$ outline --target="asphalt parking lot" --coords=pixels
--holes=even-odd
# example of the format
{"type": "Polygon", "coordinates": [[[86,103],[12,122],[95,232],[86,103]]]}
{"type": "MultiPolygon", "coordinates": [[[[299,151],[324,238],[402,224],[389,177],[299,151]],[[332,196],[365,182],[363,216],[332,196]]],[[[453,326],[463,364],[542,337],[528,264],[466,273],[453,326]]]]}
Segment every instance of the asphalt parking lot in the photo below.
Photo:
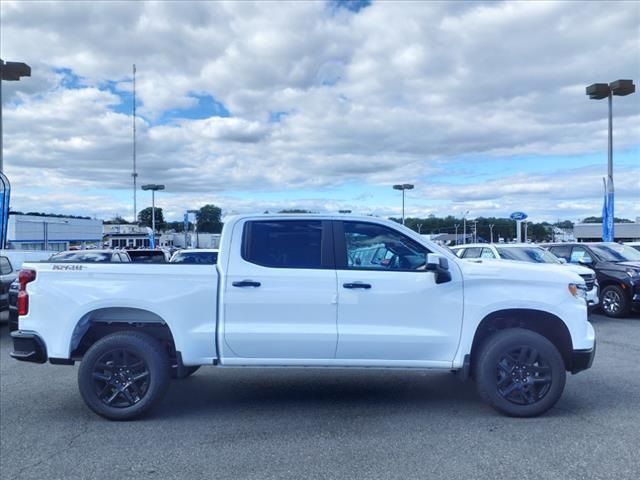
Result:
{"type": "Polygon", "coordinates": [[[278,478],[303,479],[498,479],[637,479],[640,475],[640,314],[620,321],[593,314],[591,318],[598,334],[598,353],[592,369],[568,378],[566,390],[558,405],[543,417],[532,419],[512,419],[497,414],[479,399],[473,383],[462,383],[451,374],[391,371],[313,370],[250,370],[203,368],[191,378],[173,383],[162,405],[142,420],[125,423],[108,422],[94,415],[84,405],[78,393],[75,367],[26,364],[10,360],[7,325],[0,326],[0,475],[2,479],[140,478],[161,479],[263,479],[278,478]]]}

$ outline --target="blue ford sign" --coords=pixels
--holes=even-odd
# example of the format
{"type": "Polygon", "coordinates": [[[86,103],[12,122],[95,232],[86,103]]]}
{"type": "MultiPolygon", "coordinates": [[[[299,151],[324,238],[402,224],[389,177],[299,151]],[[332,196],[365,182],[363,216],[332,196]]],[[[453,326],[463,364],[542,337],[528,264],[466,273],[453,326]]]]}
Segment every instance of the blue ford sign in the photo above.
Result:
{"type": "Polygon", "coordinates": [[[513,212],[510,216],[510,217],[512,220],[521,221],[526,219],[527,217],[528,219],[528,215],[523,212],[513,212]]]}

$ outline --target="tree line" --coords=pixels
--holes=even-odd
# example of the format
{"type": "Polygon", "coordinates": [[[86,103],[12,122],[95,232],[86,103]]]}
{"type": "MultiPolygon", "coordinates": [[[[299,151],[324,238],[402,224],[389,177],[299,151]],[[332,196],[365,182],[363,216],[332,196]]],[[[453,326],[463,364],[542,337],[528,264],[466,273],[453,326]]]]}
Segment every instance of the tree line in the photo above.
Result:
{"type": "MultiPolygon", "coordinates": [[[[198,232],[203,233],[220,233],[223,226],[221,219],[221,208],[211,204],[206,204],[196,211],[196,223],[198,232]]],[[[155,207],[155,216],[156,230],[173,230],[178,233],[184,232],[184,221],[175,221],[167,222],[164,217],[163,209],[160,207],[155,207]]],[[[152,227],[152,207],[148,207],[138,212],[137,225],[144,227],[152,227]]],[[[133,224],[120,216],[116,215],[117,216],[104,222],[106,224],[133,224]]],[[[194,226],[194,222],[188,221],[188,230],[192,231],[194,226]]]]}

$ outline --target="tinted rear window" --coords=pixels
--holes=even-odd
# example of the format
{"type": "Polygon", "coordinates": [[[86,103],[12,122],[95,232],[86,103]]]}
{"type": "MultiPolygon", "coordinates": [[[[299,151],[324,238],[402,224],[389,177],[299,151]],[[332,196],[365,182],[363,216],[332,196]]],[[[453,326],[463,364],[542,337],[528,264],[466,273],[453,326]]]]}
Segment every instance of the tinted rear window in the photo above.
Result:
{"type": "Polygon", "coordinates": [[[175,254],[175,256],[171,260],[172,263],[197,264],[216,264],[217,260],[218,254],[217,252],[180,252],[175,254]]]}
{"type": "Polygon", "coordinates": [[[129,256],[132,262],[139,263],[166,263],[164,252],[160,251],[130,250],[132,251],[128,251],[129,256]]]}
{"type": "Polygon", "coordinates": [[[268,267],[283,268],[321,268],[321,261],[322,225],[321,221],[311,220],[285,220],[283,221],[257,221],[247,222],[244,227],[242,257],[249,262],[268,267]]]}

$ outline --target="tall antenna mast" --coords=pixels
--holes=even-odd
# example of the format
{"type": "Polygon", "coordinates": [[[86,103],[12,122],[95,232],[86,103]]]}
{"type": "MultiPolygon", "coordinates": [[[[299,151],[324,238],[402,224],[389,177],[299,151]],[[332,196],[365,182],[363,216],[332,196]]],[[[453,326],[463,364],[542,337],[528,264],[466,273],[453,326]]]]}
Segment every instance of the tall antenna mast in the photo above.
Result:
{"type": "Polygon", "coordinates": [[[136,223],[137,221],[137,204],[136,200],[137,196],[137,176],[138,176],[136,168],[136,67],[133,63],[133,171],[132,175],[133,179],[133,222],[136,223]]]}

